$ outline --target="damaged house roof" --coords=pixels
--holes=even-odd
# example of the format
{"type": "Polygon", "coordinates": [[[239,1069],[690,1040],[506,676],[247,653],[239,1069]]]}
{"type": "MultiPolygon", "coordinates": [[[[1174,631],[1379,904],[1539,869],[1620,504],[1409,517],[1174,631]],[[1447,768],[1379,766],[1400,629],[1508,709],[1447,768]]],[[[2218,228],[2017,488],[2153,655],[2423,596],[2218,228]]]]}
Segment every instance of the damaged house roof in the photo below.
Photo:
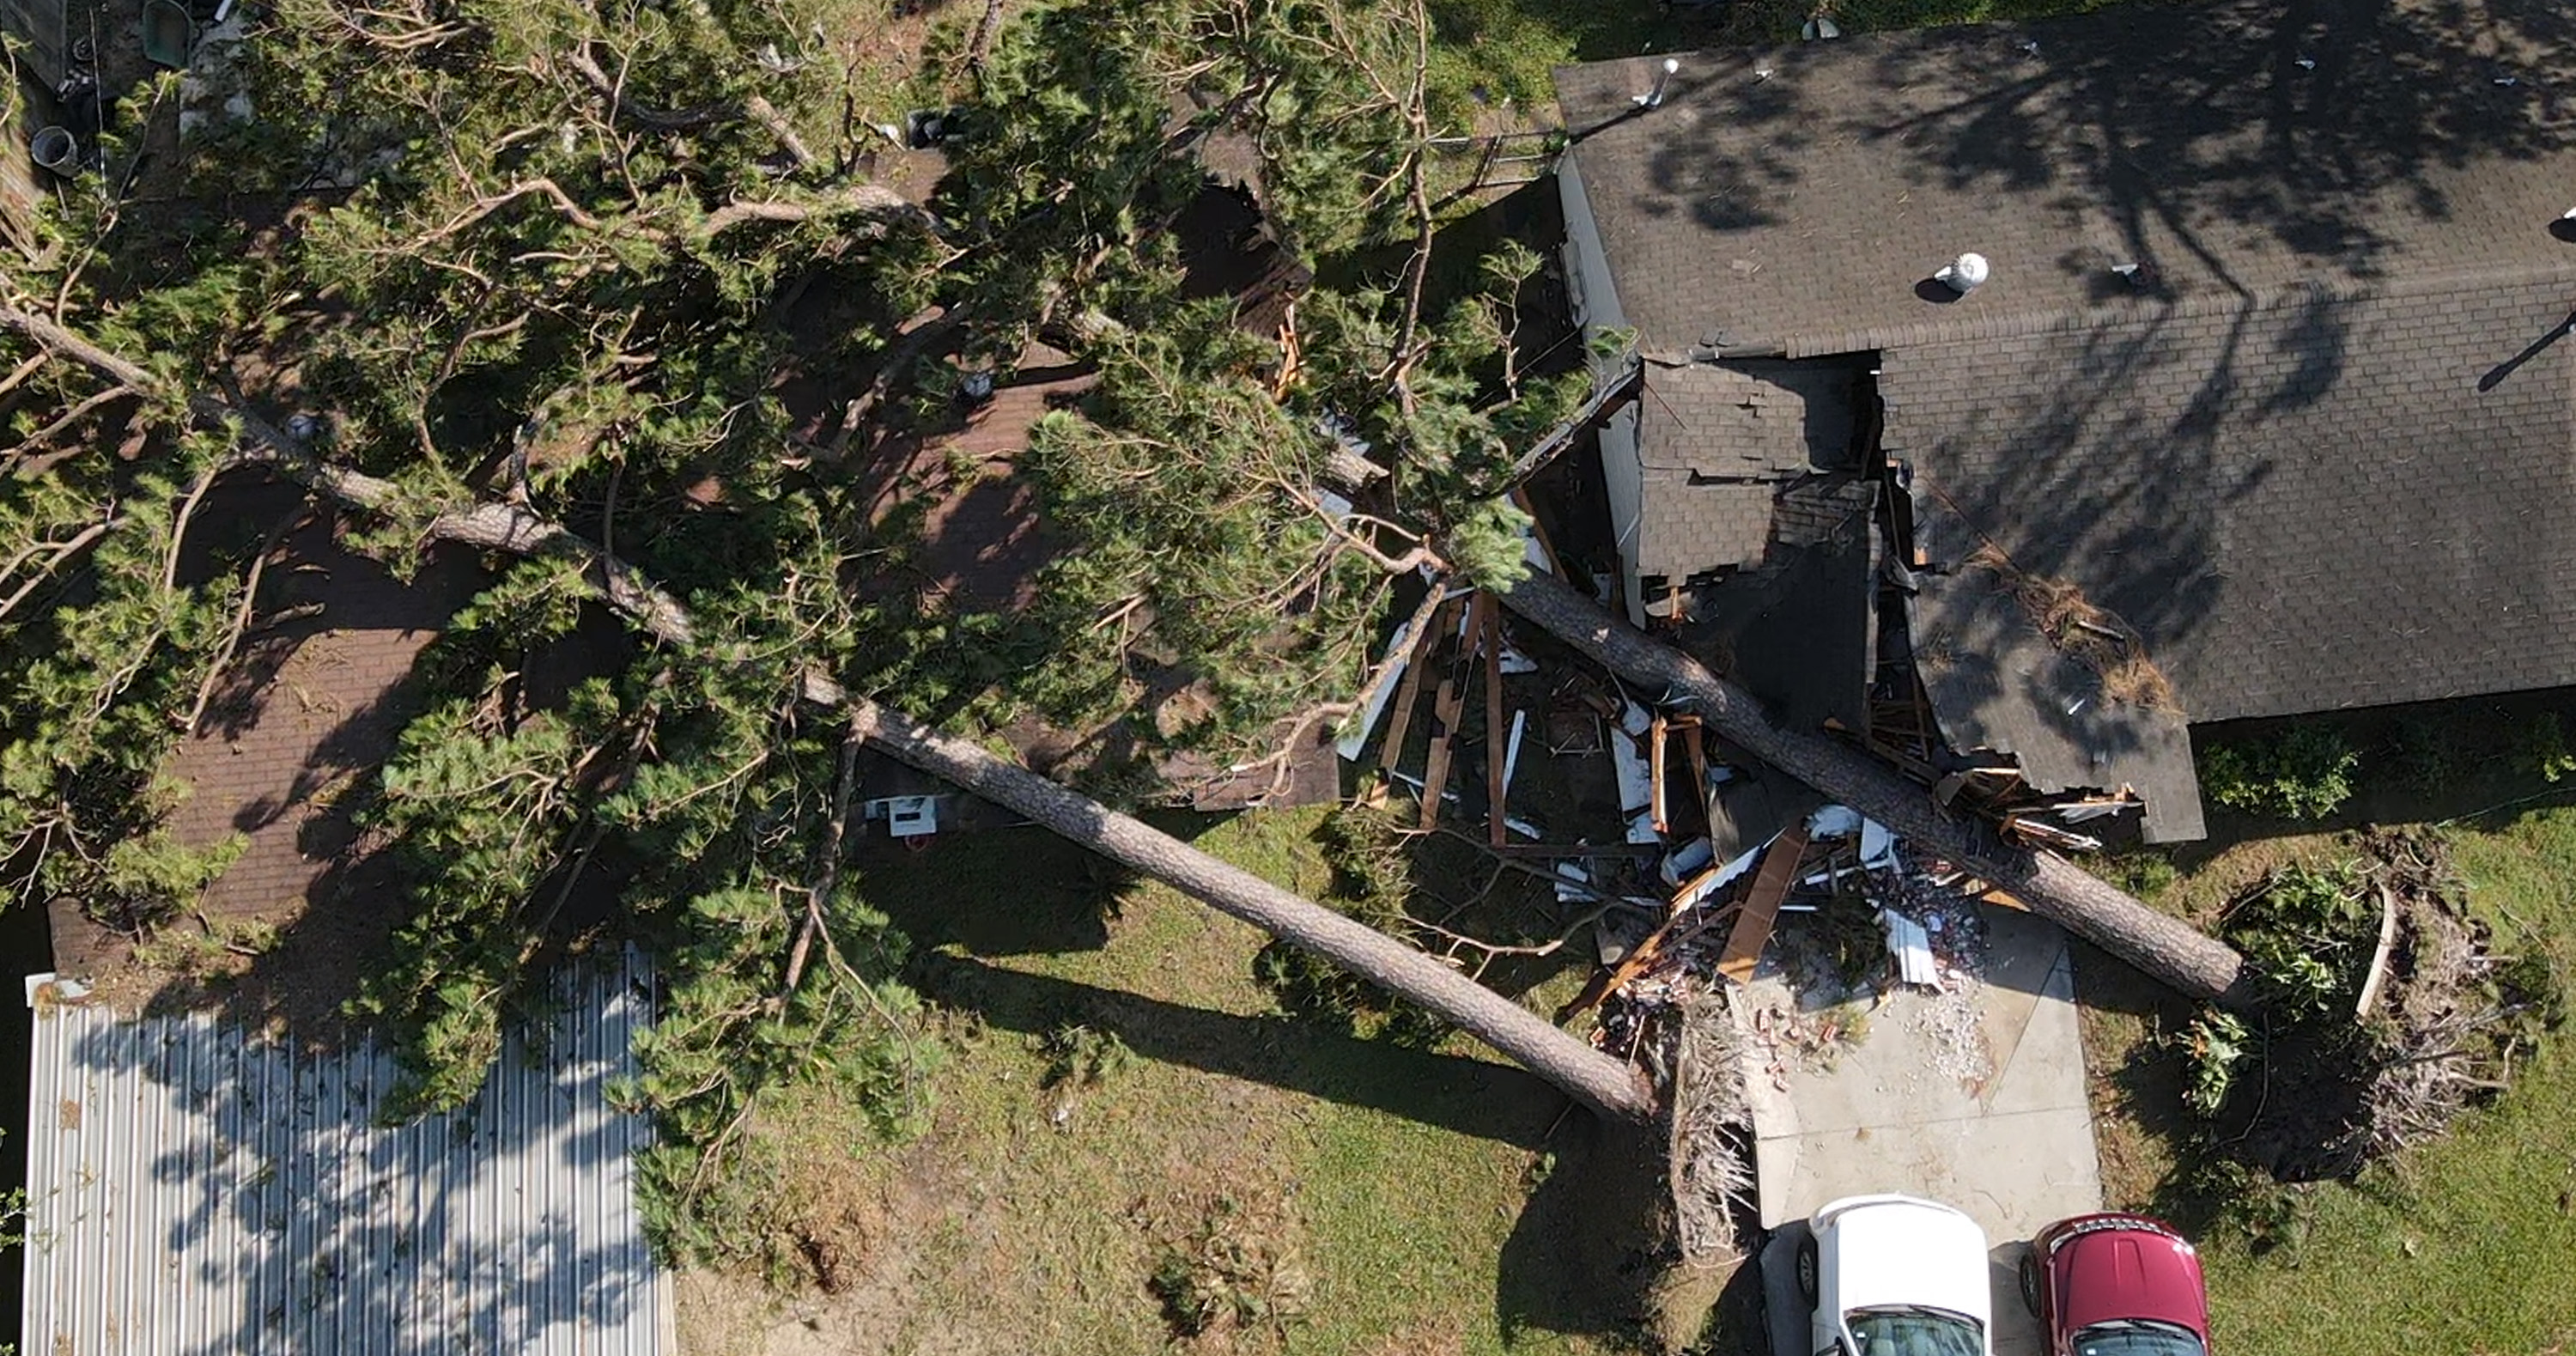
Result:
{"type": "MultiPolygon", "coordinates": [[[[1622,315],[1651,361],[1698,363],[1863,356],[1874,366],[1880,448],[1911,471],[1916,505],[1955,518],[1917,543],[1937,571],[1986,546],[2026,573],[2065,580],[2140,632],[2192,721],[2289,714],[2576,682],[2576,512],[2576,264],[2576,76],[2576,26],[2553,0],[2238,3],[2124,8],[2052,23],[1941,28],[1684,58],[1661,107],[1636,105],[1660,62],[1640,58],[1558,72],[1581,187],[1622,315]],[[1932,275],[1965,250],[1990,260],[1991,280],[1960,298],[1932,275]]],[[[1963,710],[1936,697],[1944,719],[2036,730],[2044,719],[1963,710]]],[[[1959,630],[1958,599],[1930,598],[1916,608],[1959,630]]]]}
{"type": "Polygon", "coordinates": [[[1771,534],[1772,501],[1780,486],[1820,468],[1849,464],[1853,422],[1853,373],[1849,368],[1757,360],[1666,366],[1645,374],[1651,394],[1641,405],[1639,444],[1644,492],[1637,553],[1639,573],[1682,579],[1711,569],[1760,563],[1771,534]]]}
{"type": "Polygon", "coordinates": [[[2117,699],[2102,671],[2052,644],[2011,580],[1989,563],[1977,561],[1944,573],[1920,573],[1907,606],[1917,671],[1942,733],[1954,748],[1988,750],[2013,757],[2031,788],[2050,795],[2086,788],[2135,790],[2144,804],[2144,836],[2151,842],[2191,841],[2206,836],[2188,728],[2180,707],[2165,702],[2117,699]]]}

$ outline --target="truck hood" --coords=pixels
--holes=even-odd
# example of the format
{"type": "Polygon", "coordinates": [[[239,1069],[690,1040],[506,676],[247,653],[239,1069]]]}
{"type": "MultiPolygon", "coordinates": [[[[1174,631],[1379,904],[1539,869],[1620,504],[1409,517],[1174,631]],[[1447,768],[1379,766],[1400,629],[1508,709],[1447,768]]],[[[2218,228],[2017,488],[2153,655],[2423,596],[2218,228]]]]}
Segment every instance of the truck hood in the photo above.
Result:
{"type": "Polygon", "coordinates": [[[2179,1324],[2201,1335],[2208,1331],[2201,1267],[2193,1248],[2178,1239],[2141,1229],[2114,1229],[2081,1234],[2060,1245],[2050,1259],[2064,1300],[2061,1322],[2068,1331],[2116,1319],[2153,1319],[2179,1324]]]}
{"type": "Polygon", "coordinates": [[[1844,1311],[1883,1305],[1928,1305],[1970,1316],[1992,1332],[1987,1240],[1977,1224],[1956,1211],[1929,1203],[1899,1199],[1860,1203],[1834,1214],[1827,1223],[1836,1235],[1839,1299],[1844,1311]]]}

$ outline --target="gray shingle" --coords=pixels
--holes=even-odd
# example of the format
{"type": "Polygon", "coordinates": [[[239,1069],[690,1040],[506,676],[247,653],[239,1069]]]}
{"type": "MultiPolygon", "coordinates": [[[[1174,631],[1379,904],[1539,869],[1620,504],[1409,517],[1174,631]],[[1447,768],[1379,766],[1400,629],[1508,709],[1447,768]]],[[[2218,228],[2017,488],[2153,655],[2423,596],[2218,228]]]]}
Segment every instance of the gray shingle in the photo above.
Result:
{"type": "Polygon", "coordinates": [[[1580,133],[1574,149],[1628,318],[1649,351],[1679,355],[1716,337],[1737,346],[1775,342],[1792,354],[1883,349],[1923,326],[2153,306],[2154,301],[2268,292],[2299,280],[2370,286],[2407,275],[2554,266],[2570,248],[2547,231],[2576,190],[2576,108],[2559,95],[2576,83],[2576,30],[2559,0],[2487,0],[2470,23],[2442,0],[2326,0],[2285,8],[2268,0],[2227,0],[2199,6],[2132,5],[2051,23],[1914,30],[1772,49],[1689,54],[1662,107],[1639,111],[1630,100],[1651,83],[1657,57],[1562,68],[1556,79],[1568,126],[1580,133]],[[1985,253],[1995,273],[1972,297],[1946,306],[1917,294],[1917,285],[1963,249],[1985,253]],[[2161,294],[2144,298],[2112,275],[2111,265],[2141,260],[2159,270],[2161,294]]]}
{"type": "Polygon", "coordinates": [[[1675,582],[1760,562],[1772,533],[1772,504],[1780,488],[1822,469],[1852,462],[1853,421],[1851,393],[1856,372],[1850,365],[1758,361],[1650,367],[1645,375],[1639,442],[1644,488],[1635,552],[1637,572],[1675,582]]]}
{"type": "MultiPolygon", "coordinates": [[[[2195,721],[2250,717],[2576,683],[2576,342],[2559,343],[2576,299],[2576,240],[2554,224],[2576,193],[2575,27],[2558,0],[2488,0],[2468,23],[2439,0],[2222,1],[2186,7],[2132,6],[2047,24],[1968,26],[1687,58],[1662,108],[1636,111],[1653,59],[1564,68],[1557,80],[1599,234],[1628,318],[1648,353],[1870,354],[1883,369],[1884,446],[2023,570],[2070,579],[2143,632],[2195,721]],[[1955,303],[1918,283],[1965,248],[1988,255],[1994,280],[1955,303]],[[2137,289],[2110,268],[2148,262],[2156,283],[2137,289]]],[[[1655,395],[1689,383],[1665,369],[1649,382],[1641,456],[1683,475],[1713,453],[1656,424],[1655,395]]],[[[1742,504],[1675,521],[1695,533],[1742,504]]],[[[1734,551],[1749,526],[1704,539],[1734,551]]],[[[1683,545],[1654,549],[1673,578],[1683,545]]],[[[1931,539],[1953,561],[1975,542],[1931,539]]]]}
{"type": "Polygon", "coordinates": [[[2095,671],[2053,647],[2011,586],[1992,569],[1970,568],[1946,575],[1920,575],[1908,612],[1918,671],[1944,739],[1961,752],[1983,749],[2011,756],[2032,788],[2047,794],[2084,789],[2134,789],[2145,802],[2144,837],[2150,842],[2193,841],[2206,835],[2188,729],[2182,711],[2121,701],[2109,694],[2095,671]]]}
{"type": "MultiPolygon", "coordinates": [[[[2513,285],[2461,280],[2450,291],[2351,299],[2295,290],[2226,307],[2181,308],[2072,329],[1905,347],[1884,354],[1885,447],[1918,467],[1918,486],[2030,572],[2069,579],[2140,630],[2198,722],[2371,705],[2576,683],[2576,342],[2561,343],[2576,282],[2574,260],[2561,275],[2513,285]]],[[[1954,561],[1977,542],[1934,530],[1931,550],[1954,561]]]]}

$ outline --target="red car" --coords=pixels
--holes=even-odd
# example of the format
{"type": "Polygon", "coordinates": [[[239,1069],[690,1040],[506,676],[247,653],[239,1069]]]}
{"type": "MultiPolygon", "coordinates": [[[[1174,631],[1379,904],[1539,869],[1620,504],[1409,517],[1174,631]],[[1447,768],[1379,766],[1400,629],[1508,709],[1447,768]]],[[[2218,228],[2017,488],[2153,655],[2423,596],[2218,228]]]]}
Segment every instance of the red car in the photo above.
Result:
{"type": "Polygon", "coordinates": [[[2168,1225],[2141,1215],[2101,1212],[2062,1220],[2040,1232],[2020,1265],[2022,1296],[2048,1337],[2051,1356],[2208,1356],[2208,1313],[2202,1269],[2193,1245],[2168,1225]]]}

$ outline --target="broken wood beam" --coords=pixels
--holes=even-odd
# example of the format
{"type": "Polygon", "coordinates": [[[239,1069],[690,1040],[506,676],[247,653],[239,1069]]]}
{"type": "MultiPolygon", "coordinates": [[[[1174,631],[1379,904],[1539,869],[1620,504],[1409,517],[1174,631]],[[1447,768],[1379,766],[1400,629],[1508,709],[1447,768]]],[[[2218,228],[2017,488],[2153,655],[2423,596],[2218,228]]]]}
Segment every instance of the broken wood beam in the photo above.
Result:
{"type": "Polygon", "coordinates": [[[1493,602],[1491,593],[1478,592],[1469,603],[1465,635],[1456,656],[1445,671],[1435,696],[1432,737],[1424,778],[1418,827],[1427,831],[1436,826],[1440,804],[1446,790],[1454,752],[1454,744],[1465,701],[1463,681],[1493,602]]]}
{"type": "Polygon", "coordinates": [[[1423,673],[1439,654],[1441,639],[1450,634],[1450,619],[1454,611],[1454,600],[1443,598],[1434,605],[1428,620],[1420,632],[1412,638],[1413,652],[1394,699],[1386,734],[1380,750],[1379,767],[1393,769],[1402,755],[1421,687],[1423,673]]]}
{"type": "Polygon", "coordinates": [[[2189,996],[2249,1007],[2255,998],[2242,956],[2232,948],[2045,851],[2026,851],[2002,842],[1979,825],[1942,813],[1925,790],[1869,755],[1822,734],[1782,728],[1771,720],[1755,697],[1687,656],[1614,618],[1593,600],[1551,576],[1531,574],[1503,596],[1513,610],[1646,690],[1665,693],[1668,704],[1689,706],[1723,737],[1752,756],[1879,823],[1928,853],[1948,859],[2114,955],[2189,996]]]}
{"type": "Polygon", "coordinates": [[[1652,825],[1658,834],[1668,834],[1667,749],[1669,734],[1664,713],[1659,707],[1651,716],[1649,736],[1650,811],[1652,825]]]}
{"type": "Polygon", "coordinates": [[[2042,846],[2082,852],[2098,851],[2103,846],[2099,839],[2057,828],[2019,814],[2008,814],[2001,824],[2007,834],[2025,837],[2042,846]]]}
{"type": "Polygon", "coordinates": [[[1560,1024],[1597,1005],[1647,971],[1661,959],[1668,945],[1690,937],[1723,919],[1728,910],[1722,909],[1713,914],[1696,916],[1692,907],[1673,908],[1662,923],[1614,966],[1598,970],[1579,993],[1559,1010],[1554,1019],[1560,1024]]]}
{"type": "Polygon", "coordinates": [[[1785,829],[1767,848],[1744,897],[1717,965],[1719,973],[1739,986],[1750,982],[1776,925],[1780,907],[1796,880],[1809,839],[1805,823],[1797,822],[1785,829]]]}
{"type": "Polygon", "coordinates": [[[1508,743],[1503,721],[1503,695],[1501,661],[1502,635],[1499,606],[1488,605],[1484,610],[1482,636],[1485,695],[1485,757],[1487,780],[1488,846],[1502,846],[1506,840],[1506,815],[1505,808],[1508,743]]]}

